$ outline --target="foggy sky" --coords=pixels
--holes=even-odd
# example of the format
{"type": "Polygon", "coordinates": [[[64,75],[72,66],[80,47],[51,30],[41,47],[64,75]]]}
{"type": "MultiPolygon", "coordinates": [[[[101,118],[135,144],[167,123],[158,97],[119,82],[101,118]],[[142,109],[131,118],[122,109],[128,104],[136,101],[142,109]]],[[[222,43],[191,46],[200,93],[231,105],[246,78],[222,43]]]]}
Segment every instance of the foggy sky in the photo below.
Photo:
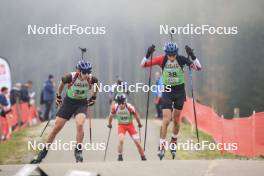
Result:
{"type": "MultiPolygon", "coordinates": [[[[262,0],[244,1],[240,0],[222,1],[212,1],[208,0],[196,1],[177,1],[173,0],[155,1],[148,0],[142,1],[126,1],[122,0],[112,1],[103,0],[92,1],[84,0],[67,2],[60,0],[35,1],[31,0],[18,1],[10,0],[0,0],[0,56],[6,57],[11,66],[12,82],[24,82],[31,79],[34,83],[34,90],[39,94],[43,83],[51,72],[58,82],[63,74],[73,71],[76,63],[80,58],[79,46],[88,48],[87,58],[93,65],[94,73],[102,83],[107,84],[114,83],[116,75],[121,75],[122,78],[130,83],[141,82],[147,83],[148,71],[140,68],[139,64],[149,45],[156,44],[157,50],[154,55],[162,54],[162,48],[165,42],[170,40],[168,35],[159,35],[159,25],[166,24],[173,26],[183,26],[187,24],[193,24],[197,25],[208,24],[214,26],[237,26],[239,31],[238,35],[173,35],[180,48],[180,53],[185,55],[183,48],[187,44],[194,48],[196,56],[200,59],[203,66],[203,72],[195,73],[194,80],[195,95],[201,102],[214,107],[218,113],[228,116],[232,116],[234,107],[239,107],[242,115],[250,115],[253,110],[264,111],[263,102],[264,96],[262,92],[264,88],[263,69],[264,62],[263,57],[264,35],[263,10],[264,4],[262,0]],[[27,25],[51,26],[55,24],[69,25],[73,24],[84,26],[106,26],[106,35],[73,35],[69,36],[63,35],[56,36],[52,35],[27,35],[27,25]]],[[[101,117],[108,114],[108,97],[106,93],[102,93],[99,97],[96,114],[101,117]]],[[[141,114],[145,112],[146,102],[146,94],[132,94],[131,99],[140,109],[141,114]]]]}

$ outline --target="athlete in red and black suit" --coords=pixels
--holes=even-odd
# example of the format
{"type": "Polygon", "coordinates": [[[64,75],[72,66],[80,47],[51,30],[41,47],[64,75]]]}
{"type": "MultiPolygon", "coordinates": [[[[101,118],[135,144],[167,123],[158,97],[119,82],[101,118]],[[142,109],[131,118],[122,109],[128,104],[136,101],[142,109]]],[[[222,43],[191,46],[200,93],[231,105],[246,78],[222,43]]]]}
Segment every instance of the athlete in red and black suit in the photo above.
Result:
{"type": "MultiPolygon", "coordinates": [[[[190,47],[186,47],[187,54],[192,58],[190,59],[184,56],[178,54],[178,48],[175,42],[167,42],[164,47],[165,55],[162,55],[155,57],[151,60],[147,59],[152,55],[155,50],[155,46],[153,45],[149,47],[146,55],[143,59],[141,63],[141,67],[149,67],[154,65],[158,65],[162,70],[162,81],[167,90],[170,89],[170,91],[166,91],[162,92],[161,105],[163,115],[163,119],[160,132],[160,146],[164,146],[165,141],[167,132],[167,128],[169,124],[172,116],[173,121],[173,125],[171,143],[177,144],[177,137],[179,130],[180,124],[179,120],[180,114],[184,104],[185,99],[186,101],[185,85],[184,66],[188,66],[195,70],[201,70],[201,65],[199,61],[195,56],[190,47]]],[[[164,155],[164,147],[159,147],[159,156],[162,158],[164,155]]],[[[173,150],[174,154],[177,152],[173,150]]]]}

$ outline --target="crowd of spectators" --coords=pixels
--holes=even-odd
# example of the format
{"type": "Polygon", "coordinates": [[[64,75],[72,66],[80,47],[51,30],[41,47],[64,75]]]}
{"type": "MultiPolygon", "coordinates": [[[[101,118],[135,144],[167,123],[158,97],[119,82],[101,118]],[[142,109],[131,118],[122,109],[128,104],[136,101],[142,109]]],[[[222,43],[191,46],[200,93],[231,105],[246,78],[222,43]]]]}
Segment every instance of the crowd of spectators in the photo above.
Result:
{"type": "MultiPolygon", "coordinates": [[[[55,85],[54,76],[50,74],[47,79],[43,84],[41,91],[40,98],[40,105],[38,109],[37,106],[35,102],[35,93],[32,89],[33,83],[32,81],[28,81],[22,84],[20,83],[16,83],[9,91],[8,87],[0,85],[0,117],[4,119],[8,116],[8,113],[13,112],[11,111],[15,109],[19,111],[21,111],[19,109],[21,104],[24,104],[25,106],[32,107],[32,106],[37,109],[37,119],[40,121],[46,121],[55,118],[54,102],[55,98],[55,85]],[[12,108],[13,106],[17,107],[19,108],[12,108]]],[[[2,125],[0,120],[0,141],[5,140],[5,137],[6,136],[2,135],[2,125]]],[[[26,125],[23,122],[19,121],[18,126],[26,125]]],[[[17,115],[20,112],[16,112],[17,115]]]]}

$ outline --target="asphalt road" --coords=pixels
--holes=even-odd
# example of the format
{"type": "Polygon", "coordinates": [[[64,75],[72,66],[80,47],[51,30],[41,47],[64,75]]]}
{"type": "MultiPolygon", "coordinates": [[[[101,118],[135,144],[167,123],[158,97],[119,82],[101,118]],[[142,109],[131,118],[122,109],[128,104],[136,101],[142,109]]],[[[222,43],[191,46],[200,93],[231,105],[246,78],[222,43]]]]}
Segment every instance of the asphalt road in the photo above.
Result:
{"type": "MultiPolygon", "coordinates": [[[[246,160],[167,160],[159,161],[157,154],[157,146],[159,137],[159,128],[156,122],[150,120],[148,127],[148,137],[146,150],[146,154],[148,161],[145,162],[141,161],[139,155],[133,142],[129,136],[126,137],[124,151],[124,162],[120,162],[116,161],[117,157],[117,141],[118,143],[116,124],[112,130],[106,161],[103,161],[104,151],[100,150],[94,151],[88,150],[83,152],[84,159],[84,163],[75,163],[73,151],[49,151],[48,155],[39,166],[42,169],[49,175],[64,175],[74,170],[77,171],[83,171],[78,175],[85,175],[85,172],[91,172],[100,173],[101,175],[120,176],[134,176],[138,175],[151,176],[161,176],[159,175],[170,176],[180,175],[189,176],[226,176],[230,175],[235,176],[264,176],[264,161],[246,160]]],[[[105,143],[109,131],[106,127],[107,121],[102,119],[97,119],[92,121],[92,143],[105,143]]],[[[74,119],[72,119],[55,139],[60,140],[61,144],[75,139],[76,131],[74,119]]],[[[24,165],[0,165],[0,176],[13,175],[19,171],[24,165]]],[[[85,123],[85,142],[89,143],[89,135],[88,122],[85,123]]],[[[144,135],[144,129],[141,132],[142,139],[144,135]]],[[[52,127],[52,125],[48,128],[47,133],[52,127]]]]}

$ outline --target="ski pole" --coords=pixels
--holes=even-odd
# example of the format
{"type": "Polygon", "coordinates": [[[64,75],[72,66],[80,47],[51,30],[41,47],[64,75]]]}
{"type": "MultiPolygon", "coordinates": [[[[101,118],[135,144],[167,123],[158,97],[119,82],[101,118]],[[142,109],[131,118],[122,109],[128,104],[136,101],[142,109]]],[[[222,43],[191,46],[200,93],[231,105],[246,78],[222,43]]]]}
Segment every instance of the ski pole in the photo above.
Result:
{"type": "MultiPolygon", "coordinates": [[[[197,116],[196,111],[195,100],[193,88],[192,73],[191,67],[189,65],[189,73],[190,85],[192,98],[193,104],[193,109],[195,120],[196,134],[198,142],[199,145],[199,135],[197,123],[197,116]]],[[[189,60],[189,56],[188,54],[188,58],[189,60]]]]}
{"type": "Polygon", "coordinates": [[[90,143],[92,143],[92,131],[91,124],[92,126],[91,122],[92,114],[91,115],[91,110],[88,106],[88,121],[89,129],[90,143]]]}
{"type": "Polygon", "coordinates": [[[104,155],[104,161],[105,161],[108,147],[110,136],[112,127],[111,129],[110,127],[109,131],[107,141],[106,147],[104,155]]]}
{"type": "MultiPolygon", "coordinates": [[[[91,115],[91,110],[88,106],[87,112],[88,118],[89,132],[90,139],[90,143],[92,143],[92,134],[91,123],[92,113],[91,115]]],[[[84,60],[84,58],[83,57],[85,52],[87,51],[86,48],[83,48],[79,47],[80,51],[81,49],[82,56],[82,60],[84,60]]]]}
{"type": "MultiPolygon", "coordinates": [[[[147,108],[146,115],[145,128],[144,143],[144,152],[146,147],[147,133],[148,118],[149,107],[149,103],[150,91],[149,89],[147,96],[147,108]]],[[[151,58],[150,62],[151,60],[151,65],[149,71],[149,76],[148,85],[150,88],[151,81],[152,67],[152,59],[153,55],[151,52],[151,58]]]]}
{"type": "Polygon", "coordinates": [[[172,43],[173,41],[173,37],[172,33],[174,33],[174,32],[173,28],[170,32],[170,39],[172,43]]]}
{"type": "Polygon", "coordinates": [[[41,133],[40,137],[42,137],[43,134],[50,122],[50,119],[49,119],[41,133]]]}
{"type": "Polygon", "coordinates": [[[82,55],[82,61],[83,59],[84,61],[83,56],[86,51],[86,48],[83,48],[79,47],[80,51],[81,49],[82,55]]]}
{"type": "MultiPolygon", "coordinates": [[[[40,137],[42,137],[42,136],[50,122],[51,119],[49,119],[46,124],[44,128],[41,133],[40,137]]],[[[57,106],[57,108],[58,108],[58,107],[57,106]]]]}

